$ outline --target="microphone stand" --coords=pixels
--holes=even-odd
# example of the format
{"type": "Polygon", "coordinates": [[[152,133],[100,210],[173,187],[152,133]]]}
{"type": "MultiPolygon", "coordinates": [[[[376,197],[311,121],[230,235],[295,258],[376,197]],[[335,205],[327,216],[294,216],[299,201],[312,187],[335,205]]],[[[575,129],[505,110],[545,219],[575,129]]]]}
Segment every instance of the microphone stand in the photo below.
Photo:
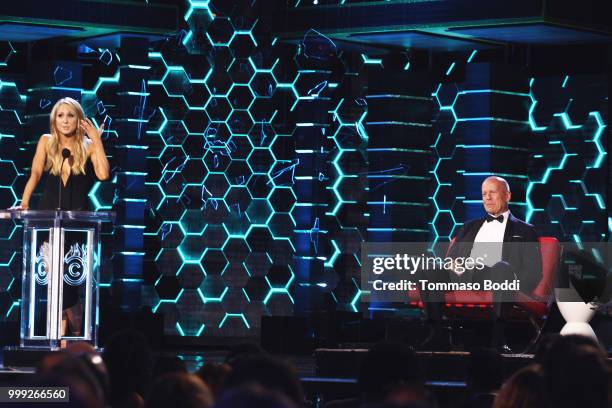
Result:
{"type": "Polygon", "coordinates": [[[61,206],[62,200],[62,195],[63,183],[62,179],[63,175],[63,165],[66,159],[68,159],[71,155],[70,149],[64,148],[62,151],[63,160],[60,168],[59,181],[58,185],[59,189],[58,205],[56,209],[57,211],[61,211],[62,209],[62,204],[61,206]]]}

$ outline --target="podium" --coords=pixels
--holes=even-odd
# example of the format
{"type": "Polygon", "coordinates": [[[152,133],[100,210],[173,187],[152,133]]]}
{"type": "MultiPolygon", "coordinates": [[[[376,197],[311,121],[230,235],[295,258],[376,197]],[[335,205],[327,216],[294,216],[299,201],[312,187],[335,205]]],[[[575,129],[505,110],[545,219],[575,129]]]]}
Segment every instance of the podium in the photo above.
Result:
{"type": "Polygon", "coordinates": [[[66,211],[42,210],[38,211],[26,210],[24,211],[0,211],[0,219],[13,220],[23,223],[23,255],[20,344],[23,349],[34,348],[52,350],[58,349],[62,341],[87,341],[97,348],[98,336],[98,288],[100,264],[100,232],[102,223],[114,221],[115,214],[110,212],[66,211]]]}

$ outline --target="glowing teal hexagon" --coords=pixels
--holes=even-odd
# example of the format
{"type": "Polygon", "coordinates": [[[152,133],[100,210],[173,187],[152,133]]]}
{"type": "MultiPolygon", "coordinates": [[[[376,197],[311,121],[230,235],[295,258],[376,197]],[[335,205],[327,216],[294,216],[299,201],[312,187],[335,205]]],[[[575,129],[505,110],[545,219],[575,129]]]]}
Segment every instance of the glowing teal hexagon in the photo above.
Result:
{"type": "Polygon", "coordinates": [[[19,172],[13,161],[0,159],[0,178],[4,185],[13,185],[20,173],[19,172]]]}
{"type": "Polygon", "coordinates": [[[0,66],[7,66],[8,62],[12,55],[16,53],[16,52],[13,46],[10,41],[0,41],[0,66]]]}
{"type": "Polygon", "coordinates": [[[200,262],[205,252],[206,248],[205,241],[202,235],[186,235],[185,237],[177,249],[178,252],[183,262],[190,263],[200,262]]]}
{"type": "Polygon", "coordinates": [[[267,304],[271,297],[275,295],[280,295],[278,294],[284,295],[288,297],[293,304],[294,300],[289,291],[289,289],[291,284],[295,278],[295,276],[290,266],[288,266],[290,271],[291,275],[289,279],[284,286],[278,287],[273,286],[267,276],[265,278],[266,282],[270,288],[266,296],[263,301],[264,304],[267,304]]]}
{"type": "Polygon", "coordinates": [[[217,199],[225,197],[230,187],[230,183],[227,179],[225,173],[219,172],[212,172],[208,173],[204,182],[203,188],[204,190],[203,194],[203,198],[208,199],[217,199]]]}
{"type": "Polygon", "coordinates": [[[184,231],[185,235],[202,235],[207,226],[207,222],[202,215],[202,210],[188,209],[182,215],[179,221],[180,228],[184,231]]]}
{"type": "Polygon", "coordinates": [[[253,199],[246,210],[247,217],[252,224],[267,225],[272,216],[274,212],[267,199],[253,199]]]}

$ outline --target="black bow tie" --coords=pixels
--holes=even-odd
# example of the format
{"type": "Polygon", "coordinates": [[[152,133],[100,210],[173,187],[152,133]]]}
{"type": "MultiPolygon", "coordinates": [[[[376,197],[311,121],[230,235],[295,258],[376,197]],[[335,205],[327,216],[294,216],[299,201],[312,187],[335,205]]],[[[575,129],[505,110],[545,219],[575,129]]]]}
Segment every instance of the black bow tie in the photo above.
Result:
{"type": "Polygon", "coordinates": [[[497,217],[494,217],[489,214],[487,214],[486,218],[486,222],[490,222],[496,220],[500,222],[501,223],[503,223],[504,219],[504,217],[505,216],[501,215],[497,217]]]}

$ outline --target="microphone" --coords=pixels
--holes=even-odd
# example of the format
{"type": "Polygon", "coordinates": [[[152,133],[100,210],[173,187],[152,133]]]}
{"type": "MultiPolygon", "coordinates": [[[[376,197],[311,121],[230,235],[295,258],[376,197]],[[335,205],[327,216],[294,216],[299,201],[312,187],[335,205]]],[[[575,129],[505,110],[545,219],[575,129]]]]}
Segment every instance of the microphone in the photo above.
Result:
{"type": "Polygon", "coordinates": [[[70,150],[68,148],[64,148],[62,151],[62,155],[63,159],[60,167],[59,182],[58,188],[59,187],[58,203],[57,210],[58,211],[62,210],[61,206],[62,198],[62,189],[63,185],[62,181],[63,165],[65,160],[69,158],[70,158],[71,154],[70,150]]]}

